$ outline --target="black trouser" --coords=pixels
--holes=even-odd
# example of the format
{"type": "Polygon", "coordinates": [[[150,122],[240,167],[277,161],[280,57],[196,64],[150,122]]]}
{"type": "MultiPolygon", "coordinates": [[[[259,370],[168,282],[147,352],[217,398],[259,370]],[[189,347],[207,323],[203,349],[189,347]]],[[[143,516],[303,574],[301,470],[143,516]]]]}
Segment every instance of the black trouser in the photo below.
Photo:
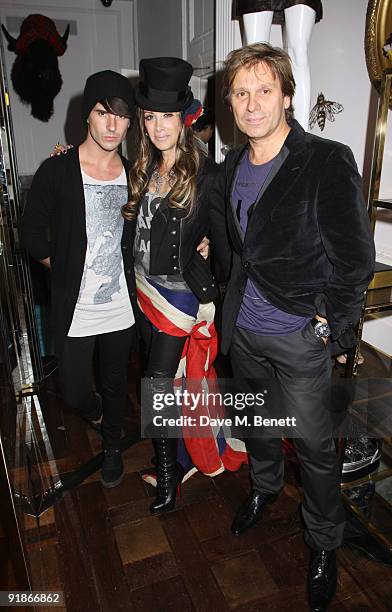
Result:
{"type": "Polygon", "coordinates": [[[173,379],[177,371],[184,345],[187,337],[182,337],[172,336],[160,331],[156,330],[144,315],[140,319],[140,324],[139,328],[143,345],[145,364],[144,373],[144,377],[173,379]]]}
{"type": "MultiPolygon", "coordinates": [[[[294,441],[300,465],[304,497],[302,512],[306,527],[305,540],[311,548],[331,550],[341,545],[344,527],[344,512],[340,495],[340,472],[334,442],[331,434],[325,401],[329,390],[331,370],[330,355],[322,340],[316,337],[310,323],[303,329],[287,335],[275,336],[262,336],[237,328],[234,333],[230,356],[235,377],[246,379],[276,379],[279,387],[279,398],[284,404],[276,407],[277,412],[282,409],[287,415],[294,414],[311,424],[316,435],[303,439],[297,437],[294,441]]],[[[254,489],[261,492],[279,493],[283,486],[283,458],[281,438],[259,437],[249,438],[247,445],[251,461],[251,476],[254,489]]],[[[247,384],[245,379],[241,385],[247,384]]]]}
{"type": "Polygon", "coordinates": [[[101,415],[101,404],[93,390],[93,363],[94,351],[97,350],[97,388],[102,395],[102,407],[103,413],[102,428],[103,444],[104,448],[117,448],[121,435],[121,414],[126,394],[127,369],[129,352],[135,338],[135,325],[123,330],[93,336],[79,337],[66,337],[63,353],[59,361],[59,369],[64,398],[66,402],[80,413],[82,417],[91,420],[98,419],[101,415]]]}

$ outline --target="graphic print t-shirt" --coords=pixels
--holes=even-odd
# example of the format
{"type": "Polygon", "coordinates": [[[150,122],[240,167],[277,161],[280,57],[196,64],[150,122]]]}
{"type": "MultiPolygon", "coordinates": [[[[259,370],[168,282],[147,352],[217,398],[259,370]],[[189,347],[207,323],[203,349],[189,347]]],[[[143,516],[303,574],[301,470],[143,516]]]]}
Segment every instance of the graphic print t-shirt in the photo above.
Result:
{"type": "Polygon", "coordinates": [[[143,197],[139,210],[137,221],[134,251],[135,264],[135,268],[138,273],[146,277],[151,281],[165,288],[177,291],[185,291],[190,292],[190,289],[184,280],[180,271],[176,274],[166,275],[150,275],[150,250],[151,228],[151,222],[154,215],[157,211],[162,201],[162,197],[154,193],[148,192],[143,197]]]}
{"type": "Polygon", "coordinates": [[[93,335],[126,329],[134,323],[134,317],[128,293],[123,266],[121,243],[124,222],[121,212],[121,208],[128,198],[126,173],[124,169],[120,176],[110,181],[101,181],[90,177],[82,171],[86,216],[87,248],[84,269],[77,302],[68,336],[77,337],[93,335]]]}

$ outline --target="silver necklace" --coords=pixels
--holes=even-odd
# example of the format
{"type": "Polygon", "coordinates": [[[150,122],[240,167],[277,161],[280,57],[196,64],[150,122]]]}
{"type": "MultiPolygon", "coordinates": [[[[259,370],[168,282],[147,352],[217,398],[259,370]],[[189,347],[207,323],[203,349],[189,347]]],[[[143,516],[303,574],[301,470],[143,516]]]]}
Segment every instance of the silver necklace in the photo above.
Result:
{"type": "Polygon", "coordinates": [[[171,189],[175,182],[175,173],[172,168],[164,174],[160,174],[157,165],[152,173],[151,177],[152,181],[150,182],[155,182],[155,189],[154,193],[159,196],[162,192],[163,184],[167,181],[171,189]]]}

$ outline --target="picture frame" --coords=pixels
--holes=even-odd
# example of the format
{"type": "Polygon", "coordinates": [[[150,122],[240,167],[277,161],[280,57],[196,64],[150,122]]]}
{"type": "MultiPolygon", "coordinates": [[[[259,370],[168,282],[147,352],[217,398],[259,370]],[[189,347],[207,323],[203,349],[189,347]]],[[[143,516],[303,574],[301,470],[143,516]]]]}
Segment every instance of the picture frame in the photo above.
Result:
{"type": "MultiPolygon", "coordinates": [[[[366,17],[365,40],[365,52],[367,68],[370,80],[380,94],[382,77],[385,70],[392,69],[392,50],[389,57],[384,47],[388,46],[388,40],[392,41],[392,2],[389,0],[369,0],[366,17]]],[[[392,94],[389,105],[392,109],[392,94]]]]}

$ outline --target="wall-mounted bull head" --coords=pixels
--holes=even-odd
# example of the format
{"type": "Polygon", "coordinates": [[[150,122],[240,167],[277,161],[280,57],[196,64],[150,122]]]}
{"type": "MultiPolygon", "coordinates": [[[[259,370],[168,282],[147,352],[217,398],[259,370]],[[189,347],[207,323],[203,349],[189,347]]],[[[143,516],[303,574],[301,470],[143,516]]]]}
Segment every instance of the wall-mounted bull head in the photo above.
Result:
{"type": "Polygon", "coordinates": [[[31,105],[31,112],[32,116],[42,121],[48,121],[53,113],[53,101],[60,90],[63,83],[58,64],[58,56],[63,55],[67,47],[67,41],[69,34],[69,24],[63,36],[59,34],[53,21],[46,16],[35,14],[27,17],[22,23],[19,38],[13,38],[2,24],[2,28],[8,42],[8,49],[17,55],[11,71],[11,78],[15,90],[23,102],[31,105]]]}

